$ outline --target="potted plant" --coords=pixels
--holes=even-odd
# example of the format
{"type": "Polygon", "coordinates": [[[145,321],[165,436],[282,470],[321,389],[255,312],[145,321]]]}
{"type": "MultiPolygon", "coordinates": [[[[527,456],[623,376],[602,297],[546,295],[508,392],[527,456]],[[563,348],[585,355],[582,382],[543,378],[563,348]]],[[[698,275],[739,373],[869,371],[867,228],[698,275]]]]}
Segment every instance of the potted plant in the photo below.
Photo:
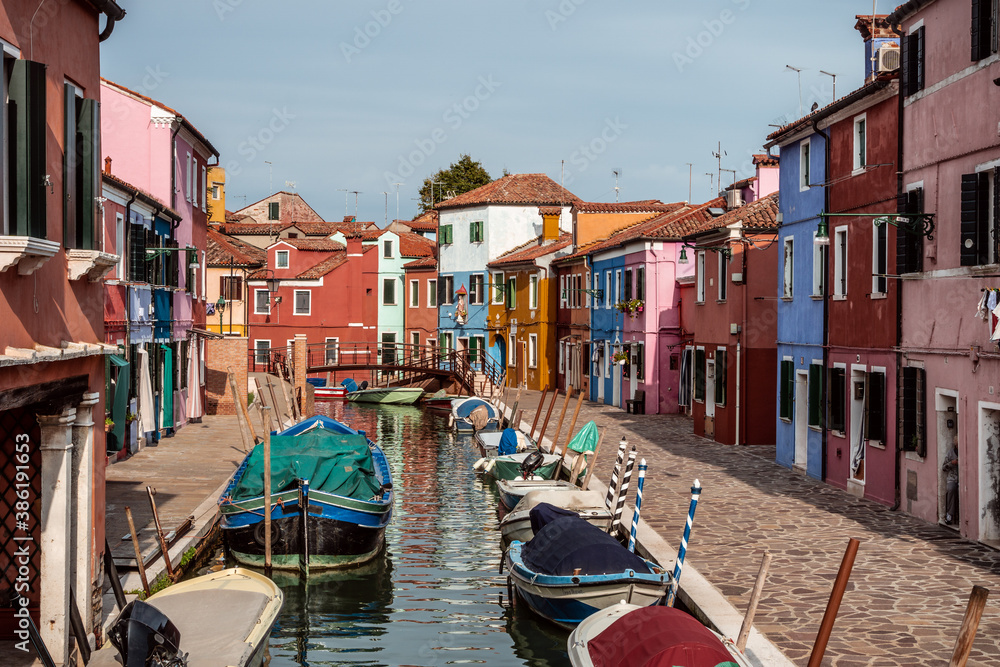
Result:
{"type": "Polygon", "coordinates": [[[114,427],[114,422],[110,416],[106,416],[105,423],[105,432],[107,433],[111,431],[114,427]]]}
{"type": "Polygon", "coordinates": [[[640,299],[632,299],[628,300],[624,300],[616,304],[616,309],[623,313],[628,315],[633,318],[644,309],[644,302],[640,299]]]}
{"type": "Polygon", "coordinates": [[[623,350],[619,350],[612,355],[612,359],[613,363],[623,366],[627,365],[629,360],[628,353],[623,350]]]}

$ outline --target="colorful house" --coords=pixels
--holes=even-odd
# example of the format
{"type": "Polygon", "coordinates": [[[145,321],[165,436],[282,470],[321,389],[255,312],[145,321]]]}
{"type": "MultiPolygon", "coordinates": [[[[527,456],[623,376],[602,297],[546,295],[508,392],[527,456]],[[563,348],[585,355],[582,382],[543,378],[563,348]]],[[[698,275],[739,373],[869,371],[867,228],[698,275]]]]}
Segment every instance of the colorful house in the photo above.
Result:
{"type": "Polygon", "coordinates": [[[437,327],[438,318],[437,295],[437,260],[432,255],[412,260],[403,265],[404,274],[406,313],[405,317],[406,341],[411,347],[411,353],[422,355],[433,352],[438,346],[437,327]]]}
{"type": "Polygon", "coordinates": [[[957,442],[958,462],[957,509],[951,519],[963,537],[991,544],[1000,544],[1000,384],[1000,357],[997,353],[996,316],[989,312],[996,298],[999,257],[997,223],[1000,218],[1000,148],[997,144],[997,111],[1000,107],[996,3],[969,1],[941,0],[932,3],[912,0],[901,5],[886,21],[901,32],[902,156],[900,210],[911,215],[894,221],[904,228],[897,238],[895,271],[900,275],[900,326],[899,387],[896,437],[900,451],[898,485],[901,508],[928,521],[947,523],[947,470],[942,467],[951,448],[957,442]]]}
{"type": "Polygon", "coordinates": [[[267,252],[262,249],[221,233],[214,226],[208,230],[207,264],[207,302],[211,311],[207,317],[207,327],[209,331],[227,336],[246,337],[248,314],[252,304],[251,295],[246,288],[248,276],[265,267],[267,262],[267,252]]]}

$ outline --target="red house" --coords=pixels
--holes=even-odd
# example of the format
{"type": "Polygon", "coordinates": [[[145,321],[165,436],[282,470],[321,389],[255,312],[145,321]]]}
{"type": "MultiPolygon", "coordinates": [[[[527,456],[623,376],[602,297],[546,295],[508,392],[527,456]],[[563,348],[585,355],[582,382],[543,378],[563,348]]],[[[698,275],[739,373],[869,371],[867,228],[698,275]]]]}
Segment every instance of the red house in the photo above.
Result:
{"type": "Polygon", "coordinates": [[[423,257],[404,264],[406,309],[405,317],[406,342],[412,346],[428,346],[432,349],[437,347],[437,261],[435,257],[423,257]]]}

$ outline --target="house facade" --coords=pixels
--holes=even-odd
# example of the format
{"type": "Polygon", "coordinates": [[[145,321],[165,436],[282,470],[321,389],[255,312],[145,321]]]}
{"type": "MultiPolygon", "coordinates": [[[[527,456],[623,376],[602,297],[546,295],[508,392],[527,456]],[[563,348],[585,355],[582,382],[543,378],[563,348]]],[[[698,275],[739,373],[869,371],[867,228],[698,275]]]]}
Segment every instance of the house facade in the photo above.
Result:
{"type": "Polygon", "coordinates": [[[207,327],[209,331],[226,336],[245,337],[247,332],[248,315],[253,305],[252,293],[247,290],[248,275],[266,267],[267,253],[262,249],[221,233],[213,226],[207,233],[207,288],[206,295],[208,307],[211,312],[207,315],[207,327]]]}
{"type": "Polygon", "coordinates": [[[403,265],[404,273],[406,316],[405,321],[406,336],[405,342],[411,346],[411,351],[417,348],[420,355],[432,353],[438,346],[437,326],[438,320],[437,297],[437,260],[432,256],[411,260],[403,265]]]}

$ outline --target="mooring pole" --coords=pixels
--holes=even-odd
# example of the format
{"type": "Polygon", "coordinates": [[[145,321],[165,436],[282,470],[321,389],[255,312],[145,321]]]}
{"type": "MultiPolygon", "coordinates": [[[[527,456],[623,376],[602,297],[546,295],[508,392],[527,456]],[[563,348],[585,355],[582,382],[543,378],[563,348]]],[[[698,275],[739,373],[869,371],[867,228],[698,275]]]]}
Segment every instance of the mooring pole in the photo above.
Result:
{"type": "Polygon", "coordinates": [[[154,497],[156,492],[153,487],[147,486],[146,488],[150,503],[153,517],[156,534],[160,546],[168,577],[173,581],[176,578],[169,558],[168,547],[159,519],[154,497]]]}
{"type": "Polygon", "coordinates": [[[666,606],[673,607],[679,588],[679,580],[681,576],[687,548],[689,541],[695,513],[702,489],[700,482],[697,478],[691,488],[691,499],[685,527],[680,547],[678,551],[677,559],[666,601],[666,606]]]}
{"type": "Polygon", "coordinates": [[[979,586],[974,586],[972,590],[965,615],[949,667],[965,667],[967,662],[978,627],[989,593],[989,589],[979,586]]]}
{"type": "Polygon", "coordinates": [[[553,438],[553,444],[551,453],[555,454],[557,451],[568,404],[574,391],[571,385],[567,390],[557,425],[557,429],[553,438]]]}
{"type": "Polygon", "coordinates": [[[129,506],[125,506],[125,511],[134,548],[137,565],[143,589],[147,597],[150,595],[150,588],[147,580],[144,563],[142,559],[137,532],[135,528],[131,511],[129,506]]]}
{"type": "Polygon", "coordinates": [[[558,398],[559,390],[556,389],[546,414],[537,442],[539,450],[544,451],[543,445],[543,441],[550,419],[552,413],[558,398]]]}
{"type": "Polygon", "coordinates": [[[820,667],[844,593],[848,583],[860,542],[856,538],[851,538],[842,561],[814,646],[807,667],[820,667]]]}
{"type": "Polygon", "coordinates": [[[265,503],[264,507],[265,549],[265,572],[270,573],[272,565],[272,537],[271,514],[271,435],[269,431],[265,433],[263,453],[264,453],[264,497],[265,503]]]}
{"type": "Polygon", "coordinates": [[[535,413],[534,418],[531,429],[528,437],[534,440],[535,427],[536,428],[541,412],[544,407],[545,400],[548,392],[547,386],[543,391],[537,408],[535,413]]]}
{"type": "Polygon", "coordinates": [[[736,644],[739,651],[743,652],[745,648],[759,601],[766,576],[772,556],[769,551],[765,551],[750,599],[748,607],[736,644]]]}

